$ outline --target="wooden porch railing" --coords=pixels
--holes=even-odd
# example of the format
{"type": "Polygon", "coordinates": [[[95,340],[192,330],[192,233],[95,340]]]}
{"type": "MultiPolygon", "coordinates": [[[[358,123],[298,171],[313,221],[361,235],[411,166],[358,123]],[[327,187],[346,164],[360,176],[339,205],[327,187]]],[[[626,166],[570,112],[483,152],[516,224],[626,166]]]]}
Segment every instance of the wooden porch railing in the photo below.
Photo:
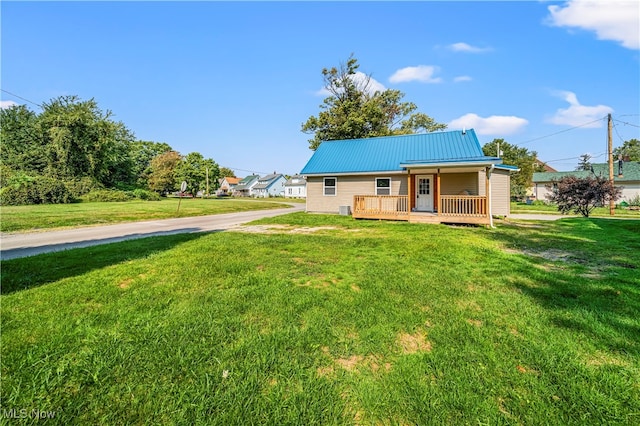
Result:
{"type": "Polygon", "coordinates": [[[463,216],[482,217],[488,215],[487,201],[487,197],[483,196],[472,196],[450,195],[442,195],[440,198],[440,203],[439,216],[463,216]]]}
{"type": "MultiPolygon", "coordinates": [[[[372,219],[409,220],[409,201],[408,196],[382,196],[354,195],[353,214],[353,218],[372,219]]],[[[488,217],[488,212],[487,197],[483,196],[447,195],[441,195],[439,201],[439,208],[437,213],[433,213],[434,218],[440,217],[479,218],[484,218],[488,217]]],[[[477,218],[472,221],[477,223],[477,218]]]]}
{"type": "Polygon", "coordinates": [[[408,196],[395,196],[389,195],[379,196],[357,195],[354,198],[353,218],[389,219],[396,220],[408,220],[409,213],[408,204],[408,196]]]}

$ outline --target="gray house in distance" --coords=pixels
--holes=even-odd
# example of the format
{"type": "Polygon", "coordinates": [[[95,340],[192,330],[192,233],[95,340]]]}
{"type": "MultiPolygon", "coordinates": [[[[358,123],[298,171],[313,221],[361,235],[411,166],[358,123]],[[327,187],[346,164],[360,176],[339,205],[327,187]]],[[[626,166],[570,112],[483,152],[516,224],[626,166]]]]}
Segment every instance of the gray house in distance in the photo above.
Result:
{"type": "Polygon", "coordinates": [[[264,198],[269,197],[284,196],[284,185],[286,181],[284,175],[273,172],[275,173],[270,174],[260,178],[257,183],[253,188],[253,196],[264,198]]]}

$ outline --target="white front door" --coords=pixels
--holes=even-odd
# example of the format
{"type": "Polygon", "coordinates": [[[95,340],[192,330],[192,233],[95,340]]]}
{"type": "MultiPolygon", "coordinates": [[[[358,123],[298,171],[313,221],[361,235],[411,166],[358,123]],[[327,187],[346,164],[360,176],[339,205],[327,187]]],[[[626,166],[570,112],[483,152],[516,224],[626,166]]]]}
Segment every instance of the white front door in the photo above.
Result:
{"type": "Polygon", "coordinates": [[[416,178],[416,210],[421,211],[433,211],[433,175],[418,175],[416,178]]]}

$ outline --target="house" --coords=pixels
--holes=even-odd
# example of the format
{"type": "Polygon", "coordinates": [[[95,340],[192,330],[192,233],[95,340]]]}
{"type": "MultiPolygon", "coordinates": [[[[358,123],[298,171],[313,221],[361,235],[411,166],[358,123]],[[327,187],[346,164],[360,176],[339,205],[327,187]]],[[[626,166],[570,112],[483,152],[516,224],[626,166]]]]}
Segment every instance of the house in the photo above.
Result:
{"type": "Polygon", "coordinates": [[[543,172],[557,172],[557,170],[547,164],[548,163],[543,162],[536,158],[534,164],[535,162],[534,167],[543,167],[541,168],[545,171],[543,172]]]}
{"type": "Polygon", "coordinates": [[[501,159],[484,155],[474,130],[466,130],[322,142],[301,172],[307,181],[306,211],[311,212],[344,213],[351,211],[354,218],[403,220],[426,223],[462,223],[491,225],[493,215],[506,216],[510,214],[510,173],[519,170],[514,166],[503,165],[501,159]]]}
{"type": "Polygon", "coordinates": [[[261,198],[280,196],[284,196],[284,185],[286,181],[284,175],[273,172],[275,173],[270,174],[260,178],[257,184],[253,188],[253,195],[257,197],[263,197],[261,198]]]}
{"type": "Polygon", "coordinates": [[[227,195],[232,195],[233,191],[238,184],[241,179],[234,177],[225,177],[220,179],[219,180],[219,184],[218,195],[226,196],[227,195]]]}
{"type": "Polygon", "coordinates": [[[253,189],[257,184],[259,179],[259,175],[252,174],[240,180],[236,186],[233,192],[234,196],[244,197],[248,197],[253,196],[253,189]]]}
{"type": "MultiPolygon", "coordinates": [[[[567,176],[574,176],[579,178],[583,178],[589,176],[598,176],[609,177],[609,167],[608,163],[592,164],[593,170],[586,171],[542,172],[533,173],[534,196],[539,200],[545,200],[550,191],[545,186],[549,184],[552,184],[554,180],[559,180],[567,176]]],[[[624,162],[616,161],[614,164],[614,186],[622,186],[622,195],[618,202],[624,201],[628,202],[633,199],[640,196],[640,162],[634,161],[624,162]]]]}
{"type": "Polygon", "coordinates": [[[303,176],[296,174],[286,181],[284,185],[285,191],[285,197],[290,198],[306,198],[306,181],[303,176]]]}

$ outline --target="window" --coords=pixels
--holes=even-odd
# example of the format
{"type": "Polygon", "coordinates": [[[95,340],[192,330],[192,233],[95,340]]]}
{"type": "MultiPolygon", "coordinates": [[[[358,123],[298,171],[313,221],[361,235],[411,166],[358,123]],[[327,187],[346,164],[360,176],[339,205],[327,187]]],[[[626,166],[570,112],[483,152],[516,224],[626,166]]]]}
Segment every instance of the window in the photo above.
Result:
{"type": "Polygon", "coordinates": [[[391,179],[389,178],[376,178],[376,195],[390,195],[391,185],[391,179]]]}
{"type": "Polygon", "coordinates": [[[335,196],[337,193],[337,179],[335,178],[328,178],[328,177],[323,179],[323,195],[326,196],[335,196]]]}

